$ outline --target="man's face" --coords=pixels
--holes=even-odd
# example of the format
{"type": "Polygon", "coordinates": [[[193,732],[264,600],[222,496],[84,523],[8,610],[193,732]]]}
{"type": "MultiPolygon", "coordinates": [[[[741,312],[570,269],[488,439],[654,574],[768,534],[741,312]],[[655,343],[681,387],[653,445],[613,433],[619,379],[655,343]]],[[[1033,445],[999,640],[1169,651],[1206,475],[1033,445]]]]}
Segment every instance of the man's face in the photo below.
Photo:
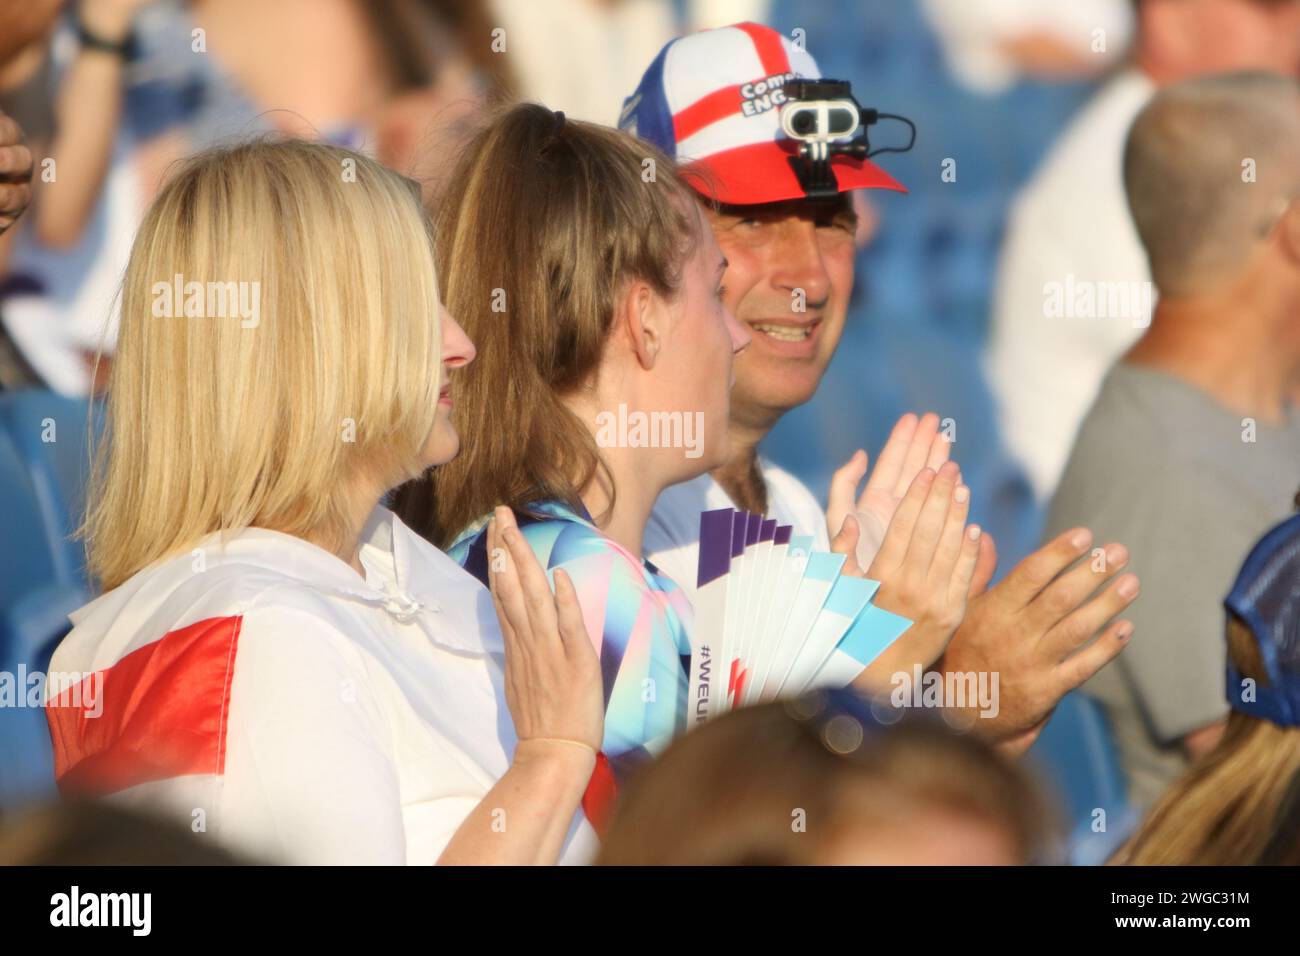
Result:
{"type": "Polygon", "coordinates": [[[729,206],[706,210],[719,246],[729,263],[722,280],[725,287],[724,304],[754,334],[750,346],[735,358],[735,385],[732,393],[731,419],[739,425],[767,430],[787,411],[811,400],[840,340],[853,284],[856,218],[846,193],[832,200],[801,200],[750,206],[729,206]]]}

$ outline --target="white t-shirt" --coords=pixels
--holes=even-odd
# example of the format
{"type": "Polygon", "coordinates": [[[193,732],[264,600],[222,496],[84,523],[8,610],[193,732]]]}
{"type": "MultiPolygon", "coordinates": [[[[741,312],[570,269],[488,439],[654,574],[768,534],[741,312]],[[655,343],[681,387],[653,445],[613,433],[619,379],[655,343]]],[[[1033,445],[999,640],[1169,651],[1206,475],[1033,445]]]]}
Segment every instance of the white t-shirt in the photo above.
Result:
{"type": "MultiPolygon", "coordinates": [[[[648,560],[681,587],[693,600],[697,584],[700,512],[736,506],[722,487],[707,473],[690,481],[671,486],[660,494],[647,526],[644,539],[644,550],[648,560]]],[[[767,490],[768,506],[767,517],[774,518],[782,525],[792,525],[795,535],[813,535],[816,550],[830,550],[825,513],[814,494],[793,475],[760,457],[759,465],[767,490]]]]}
{"type": "Polygon", "coordinates": [[[613,123],[619,115],[623,97],[638,85],[643,70],[677,33],[672,6],[659,0],[622,0],[616,4],[597,0],[491,0],[492,22],[503,30],[509,58],[525,98],[565,112],[568,117],[601,124],[613,123]]]}
{"type": "MultiPolygon", "coordinates": [[[[296,537],[257,528],[238,533],[224,546],[212,535],[191,552],[146,569],[73,615],[74,627],[51,660],[50,694],[72,687],[47,707],[61,791],[107,795],[178,817],[195,830],[258,859],[303,864],[434,864],[460,824],[508,767],[516,741],[503,690],[503,642],[487,589],[381,507],[370,518],[360,555],[366,579],[337,557],[296,537]]],[[[561,862],[587,862],[595,855],[596,835],[579,810],[573,822],[561,862]]]]}
{"type": "Polygon", "coordinates": [[[1130,0],[978,0],[922,0],[921,7],[943,50],[948,65],[960,83],[978,92],[991,95],[1001,93],[1020,80],[1023,72],[1008,48],[1009,42],[1023,37],[1044,36],[1057,41],[1079,58],[1090,58],[1099,71],[1126,52],[1136,26],[1130,0]]]}
{"type": "Polygon", "coordinates": [[[1048,501],[1060,478],[1080,423],[1094,400],[1107,370],[1147,327],[1154,298],[1147,259],[1129,214],[1122,176],[1122,153],[1130,124],[1155,92],[1154,83],[1135,69],[1115,76],[1080,114],[1053,147],[1042,168],[1014,203],[999,266],[987,360],[987,377],[998,404],[1004,439],[1012,455],[1025,467],[1038,499],[1048,501]],[[1049,304],[1049,293],[1060,297],[1049,304]]]}

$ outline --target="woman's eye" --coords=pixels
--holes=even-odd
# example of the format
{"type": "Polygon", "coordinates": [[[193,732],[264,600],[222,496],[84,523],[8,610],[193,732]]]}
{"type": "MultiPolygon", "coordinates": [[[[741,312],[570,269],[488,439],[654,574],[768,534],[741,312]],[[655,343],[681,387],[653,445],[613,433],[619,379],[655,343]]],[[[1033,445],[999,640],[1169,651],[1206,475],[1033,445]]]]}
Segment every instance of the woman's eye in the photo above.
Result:
{"type": "Polygon", "coordinates": [[[720,302],[724,299],[728,288],[724,285],[717,288],[715,292],[716,297],[720,302]]]}

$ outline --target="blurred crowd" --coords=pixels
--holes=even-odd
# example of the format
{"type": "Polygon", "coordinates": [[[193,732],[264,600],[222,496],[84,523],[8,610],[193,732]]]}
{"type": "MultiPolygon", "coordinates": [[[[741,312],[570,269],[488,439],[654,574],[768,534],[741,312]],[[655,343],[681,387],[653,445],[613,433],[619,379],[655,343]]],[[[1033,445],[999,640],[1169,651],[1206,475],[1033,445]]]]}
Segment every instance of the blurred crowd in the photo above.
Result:
{"type": "MultiPolygon", "coordinates": [[[[182,159],[208,147],[274,133],[350,147],[417,181],[434,216],[460,154],[494,105],[525,99],[609,127],[664,44],[684,34],[748,20],[768,25],[812,51],[824,76],[849,79],[860,102],[915,121],[916,147],[886,163],[908,192],[858,191],[854,290],[842,344],[814,399],[785,415],[761,446],[766,456],[813,488],[824,488],[858,446],[879,447],[905,411],[935,409],[955,449],[981,525],[997,539],[1004,568],[1077,525],[1124,545],[1142,579],[1142,599],[1126,610],[1134,643],[1082,687],[1113,734],[1129,801],[1148,822],[1117,858],[1131,862],[1300,862],[1299,713],[1242,717],[1224,696],[1224,669],[1293,693],[1299,670],[1296,592],[1263,594],[1299,573],[1296,529],[1258,560],[1271,566],[1232,588],[1255,543],[1287,516],[1300,481],[1300,425],[1290,403],[1300,392],[1300,252],[1300,104],[1278,81],[1300,78],[1300,0],[292,0],[0,0],[0,111],[17,125],[33,160],[29,208],[0,237],[0,389],[47,388],[66,396],[101,395],[112,373],[122,275],[143,215],[182,159]],[[1224,597],[1241,598],[1225,639],[1224,597]],[[1248,200],[1217,181],[1255,184],[1248,200]],[[1259,103],[1262,119],[1241,116],[1240,103],[1259,103]],[[1179,808],[1195,806],[1199,820],[1178,822],[1179,808]]],[[[1062,858],[1060,821],[1027,765],[1013,765],[936,721],[885,722],[848,694],[746,709],[677,742],[629,795],[601,849],[602,863],[1026,863],[1062,858]],[[788,840],[789,780],[821,793],[819,840],[788,840]]],[[[63,861],[69,856],[55,809],[0,835],[0,862],[63,861]]],[[[105,807],[103,830],[135,831],[105,807]]]]}

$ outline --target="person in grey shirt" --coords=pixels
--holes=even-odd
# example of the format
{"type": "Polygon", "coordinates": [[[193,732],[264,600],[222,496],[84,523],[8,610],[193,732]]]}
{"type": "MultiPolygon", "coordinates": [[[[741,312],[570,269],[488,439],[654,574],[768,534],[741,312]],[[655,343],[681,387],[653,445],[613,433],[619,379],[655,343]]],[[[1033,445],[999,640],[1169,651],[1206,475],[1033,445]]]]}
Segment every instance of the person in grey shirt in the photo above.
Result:
{"type": "Polygon", "coordinates": [[[1159,299],[1150,327],[1110,373],[1083,424],[1048,516],[1047,537],[1080,523],[1127,542],[1143,591],[1128,613],[1136,628],[1128,650],[1082,688],[1103,707],[1114,729],[1132,803],[1148,807],[1193,759],[1216,744],[1226,715],[1222,602],[1251,543],[1290,511],[1300,480],[1300,418],[1290,406],[1300,375],[1300,90],[1293,79],[1262,73],[1237,73],[1201,78],[1167,88],[1140,113],[1129,134],[1123,167],[1129,206],[1150,262],[1159,299]]]}

